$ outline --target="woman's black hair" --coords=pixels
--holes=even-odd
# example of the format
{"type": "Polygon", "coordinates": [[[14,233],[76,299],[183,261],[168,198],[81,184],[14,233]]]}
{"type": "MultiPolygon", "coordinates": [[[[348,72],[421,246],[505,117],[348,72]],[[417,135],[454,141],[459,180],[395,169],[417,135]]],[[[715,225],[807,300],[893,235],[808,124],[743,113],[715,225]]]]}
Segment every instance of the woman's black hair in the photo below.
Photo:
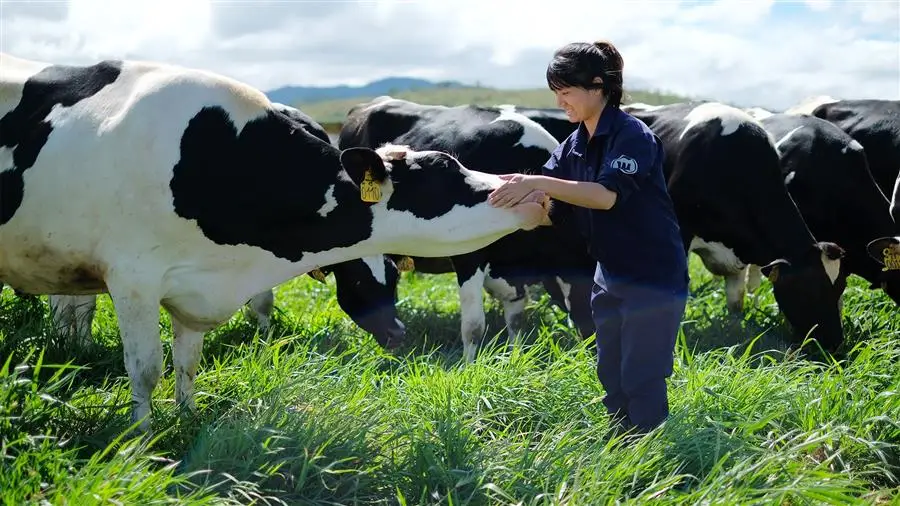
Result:
{"type": "Polygon", "coordinates": [[[603,40],[592,43],[578,42],[568,44],[557,50],[547,68],[546,77],[549,88],[554,91],[566,87],[578,87],[586,89],[602,89],[607,98],[609,106],[617,107],[621,105],[623,94],[623,60],[619,52],[611,42],[603,40]],[[604,81],[600,84],[592,82],[595,77],[599,77],[604,81]]]}

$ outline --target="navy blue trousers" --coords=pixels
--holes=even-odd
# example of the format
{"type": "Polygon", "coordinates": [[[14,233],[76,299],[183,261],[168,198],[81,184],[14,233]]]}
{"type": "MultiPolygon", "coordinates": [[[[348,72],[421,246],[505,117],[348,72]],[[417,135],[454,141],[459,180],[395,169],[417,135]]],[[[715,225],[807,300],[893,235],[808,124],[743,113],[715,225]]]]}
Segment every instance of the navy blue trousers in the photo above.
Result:
{"type": "Polygon", "coordinates": [[[639,433],[649,431],[663,422],[669,413],[666,379],[672,374],[675,341],[684,313],[688,291],[618,283],[611,288],[595,283],[592,290],[591,305],[596,331],[597,375],[606,392],[604,403],[610,415],[625,428],[639,433]]]}

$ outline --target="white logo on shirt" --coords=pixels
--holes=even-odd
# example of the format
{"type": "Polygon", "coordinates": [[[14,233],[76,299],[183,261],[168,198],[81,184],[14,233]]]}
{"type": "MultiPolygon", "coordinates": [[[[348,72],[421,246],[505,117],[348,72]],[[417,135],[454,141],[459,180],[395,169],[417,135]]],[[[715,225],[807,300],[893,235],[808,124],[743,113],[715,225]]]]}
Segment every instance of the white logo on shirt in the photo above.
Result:
{"type": "Polygon", "coordinates": [[[622,155],[615,159],[611,162],[611,166],[625,174],[635,174],[638,169],[638,164],[634,159],[624,155],[622,155]]]}

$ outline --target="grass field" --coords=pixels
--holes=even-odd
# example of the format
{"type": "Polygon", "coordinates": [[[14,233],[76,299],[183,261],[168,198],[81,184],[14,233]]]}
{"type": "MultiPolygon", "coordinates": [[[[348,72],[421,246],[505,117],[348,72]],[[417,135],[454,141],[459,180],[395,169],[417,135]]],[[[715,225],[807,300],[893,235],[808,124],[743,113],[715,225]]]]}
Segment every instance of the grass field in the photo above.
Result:
{"type": "MultiPolygon", "coordinates": [[[[473,87],[465,88],[435,88],[407,91],[400,91],[390,95],[396,98],[400,98],[423,104],[434,104],[452,106],[465,104],[484,105],[514,104],[525,107],[556,107],[555,98],[552,92],[547,88],[514,90],[473,87]]],[[[337,123],[342,122],[351,106],[367,101],[376,97],[359,97],[349,99],[294,103],[289,105],[299,108],[320,123],[337,123]]],[[[641,102],[651,104],[664,104],[688,100],[684,97],[660,92],[626,90],[626,98],[627,102],[641,102]]]]}
{"type": "MultiPolygon", "coordinates": [[[[541,290],[534,290],[528,312],[531,332],[521,352],[490,344],[470,367],[461,366],[457,296],[453,275],[403,274],[399,308],[410,334],[409,345],[395,356],[384,353],[337,308],[332,278],[326,286],[304,276],[278,287],[276,317],[269,337],[256,336],[254,323],[240,313],[207,338],[197,384],[198,418],[179,418],[174,411],[169,319],[160,313],[167,367],[155,396],[153,429],[148,438],[126,439],[129,393],[115,315],[107,295],[102,296],[94,324],[95,346],[79,346],[50,334],[45,321],[46,302],[18,299],[6,288],[0,310],[0,356],[6,363],[0,375],[0,490],[5,504],[553,504],[643,503],[652,499],[661,504],[898,504],[900,461],[900,321],[890,300],[853,278],[845,296],[845,327],[853,348],[843,363],[822,363],[783,353],[786,331],[766,281],[752,298],[742,319],[727,316],[722,288],[692,256],[692,290],[671,384],[672,415],[663,427],[628,448],[604,441],[607,426],[588,342],[576,339],[541,290]]],[[[504,335],[502,314],[492,300],[487,298],[489,333],[504,335]]]]}

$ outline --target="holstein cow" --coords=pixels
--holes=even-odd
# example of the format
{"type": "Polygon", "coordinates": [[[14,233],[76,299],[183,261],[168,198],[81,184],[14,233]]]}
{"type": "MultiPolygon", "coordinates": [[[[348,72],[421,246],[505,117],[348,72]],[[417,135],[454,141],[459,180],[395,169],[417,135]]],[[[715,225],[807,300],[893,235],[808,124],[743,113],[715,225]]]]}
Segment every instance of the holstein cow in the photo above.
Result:
{"type": "MultiPolygon", "coordinates": [[[[797,114],[809,114],[826,120],[836,125],[860,143],[864,148],[871,172],[876,182],[884,193],[890,196],[890,212],[896,224],[900,224],[900,100],[868,99],[848,99],[840,100],[826,96],[816,97],[790,109],[789,112],[797,114]]],[[[900,238],[891,236],[877,239],[870,244],[870,254],[889,271],[900,269],[896,262],[895,251],[900,242],[900,238]]]]}
{"type": "MultiPolygon", "coordinates": [[[[417,271],[431,273],[455,272],[460,287],[461,333],[466,361],[472,361],[485,330],[483,288],[502,302],[509,336],[513,341],[518,336],[526,300],[525,285],[543,283],[557,304],[568,310],[580,332],[586,337],[593,333],[589,302],[590,286],[572,280],[573,275],[592,279],[593,263],[587,255],[586,246],[570,239],[574,235],[556,227],[543,227],[536,230],[511,234],[480,250],[455,256],[450,260],[413,258],[417,271]],[[585,287],[581,292],[573,291],[573,287],[585,287]]],[[[558,143],[547,131],[509,107],[441,106],[424,105],[383,96],[355,106],[349,111],[339,136],[339,148],[361,147],[375,148],[384,143],[408,145],[414,149],[446,151],[455,154],[466,167],[498,174],[517,172],[538,172],[558,143]]]]}
{"type": "Polygon", "coordinates": [[[711,273],[725,277],[727,302],[734,312],[742,308],[746,279],[745,267],[749,264],[762,265],[762,272],[771,280],[778,305],[799,339],[811,334],[826,349],[833,351],[843,340],[839,299],[845,287],[839,273],[844,250],[832,242],[817,242],[784,184],[777,150],[772,137],[756,119],[739,109],[715,102],[688,102],[644,110],[631,110],[632,114],[642,120],[662,139],[666,152],[665,171],[685,242],[698,255],[711,273]]]}
{"type": "MultiPolygon", "coordinates": [[[[338,304],[351,319],[364,330],[372,334],[381,345],[390,349],[402,344],[405,337],[405,327],[397,316],[395,302],[399,271],[393,260],[387,256],[379,254],[362,259],[356,259],[316,269],[308,273],[310,277],[324,283],[327,274],[334,273],[338,304]]],[[[96,295],[49,295],[49,301],[54,325],[58,331],[74,332],[86,341],[90,336],[90,326],[96,306],[96,295]]],[[[261,333],[267,333],[274,305],[274,290],[270,289],[253,296],[247,304],[252,312],[261,333]]],[[[272,103],[273,107],[299,123],[305,131],[327,143],[331,142],[325,129],[308,115],[297,109],[280,103],[272,103]]]]}
{"type": "Polygon", "coordinates": [[[0,69],[0,279],[23,292],[74,295],[109,293],[116,309],[132,391],[132,416],[142,431],[149,428],[150,398],[161,374],[162,352],[158,323],[160,304],[170,313],[175,338],[173,348],[177,403],[193,411],[193,385],[205,332],[222,323],[254,295],[319,267],[384,253],[427,257],[457,255],[480,249],[509,233],[548,224],[547,200],[525,202],[511,209],[493,208],[486,199],[502,182],[498,177],[466,169],[451,155],[390,146],[341,150],[308,133],[302,125],[274,107],[260,90],[215,73],[150,62],[108,60],[85,66],[56,65],[1,55],[0,69]]]}
{"type": "Polygon", "coordinates": [[[774,114],[754,110],[754,115],[775,138],[780,157],[784,182],[809,228],[818,239],[838,243],[846,252],[840,275],[843,279],[849,274],[855,274],[869,281],[873,288],[881,288],[896,302],[900,302],[900,271],[882,272],[881,265],[871,259],[868,253],[868,246],[874,239],[894,234],[897,228],[889,215],[889,202],[874,180],[868,166],[866,153],[859,143],[831,122],[808,115],[774,114]]]}
{"type": "MultiPolygon", "coordinates": [[[[622,107],[645,123],[661,138],[666,154],[664,169],[687,251],[695,251],[712,274],[725,277],[727,305],[732,312],[742,311],[745,292],[747,264],[761,265],[773,283],[776,300],[798,339],[803,338],[815,327],[813,334],[824,347],[834,348],[844,340],[838,303],[843,287],[838,276],[843,249],[833,243],[816,241],[784,185],[774,141],[758,121],[741,110],[715,102],[690,102],[658,106],[631,104],[622,107]]],[[[529,116],[546,124],[554,121],[552,113],[544,111],[537,117],[529,116]]],[[[555,122],[569,121],[560,109],[555,122]]]]}

